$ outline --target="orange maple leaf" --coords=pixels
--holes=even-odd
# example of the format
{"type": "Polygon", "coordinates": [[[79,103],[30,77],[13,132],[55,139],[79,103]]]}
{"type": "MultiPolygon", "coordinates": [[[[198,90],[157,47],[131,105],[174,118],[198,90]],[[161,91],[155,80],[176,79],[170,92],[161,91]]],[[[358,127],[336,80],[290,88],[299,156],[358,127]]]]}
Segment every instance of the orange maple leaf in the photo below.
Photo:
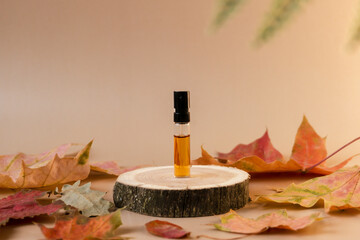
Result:
{"type": "MultiPolygon", "coordinates": [[[[267,130],[262,137],[247,145],[243,144],[239,144],[230,153],[219,153],[217,158],[213,157],[202,148],[202,157],[192,161],[192,164],[207,165],[216,165],[234,167],[250,172],[254,172],[258,173],[263,172],[282,172],[305,171],[310,167],[313,166],[321,161],[326,157],[327,153],[325,145],[325,138],[321,138],[315,131],[304,116],[301,124],[297,132],[290,159],[286,161],[281,153],[272,146],[267,130]]],[[[345,166],[352,158],[351,157],[334,166],[329,167],[322,163],[312,169],[308,172],[320,174],[329,174],[345,166]]]]}
{"type": "Polygon", "coordinates": [[[113,213],[91,218],[86,217],[82,215],[78,215],[70,217],[68,216],[64,216],[56,221],[54,228],[48,228],[41,224],[37,224],[40,228],[44,236],[48,239],[78,240],[87,239],[85,240],[96,239],[124,239],[120,237],[112,238],[117,235],[116,230],[122,223],[119,209],[113,213]]]}
{"type": "Polygon", "coordinates": [[[92,143],[92,140],[81,150],[74,156],[65,155],[67,151],[73,144],[64,144],[50,151],[39,154],[26,154],[22,153],[11,155],[4,155],[0,156],[0,188],[32,188],[41,187],[64,183],[84,179],[89,175],[90,170],[90,166],[88,162],[89,154],[92,143]]]}

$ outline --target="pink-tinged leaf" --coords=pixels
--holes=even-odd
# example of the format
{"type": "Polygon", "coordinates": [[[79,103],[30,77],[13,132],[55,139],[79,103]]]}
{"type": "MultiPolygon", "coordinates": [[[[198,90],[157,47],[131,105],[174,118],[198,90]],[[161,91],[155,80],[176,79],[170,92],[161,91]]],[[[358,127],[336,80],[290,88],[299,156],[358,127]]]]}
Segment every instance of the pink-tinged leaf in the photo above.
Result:
{"type": "Polygon", "coordinates": [[[274,172],[283,172],[296,171],[300,169],[300,167],[298,163],[292,160],[286,162],[278,161],[274,161],[270,163],[267,163],[263,160],[257,156],[245,157],[233,163],[226,162],[226,163],[221,162],[214,158],[202,148],[202,157],[192,161],[192,165],[217,165],[222,166],[233,167],[244,170],[251,173],[274,172]]]}
{"type": "Polygon", "coordinates": [[[307,172],[326,175],[332,173],[346,165],[354,156],[347,159],[330,168],[323,163],[315,167],[315,163],[320,163],[326,156],[325,140],[318,135],[311,126],[305,116],[298,130],[294,144],[291,158],[287,162],[283,157],[272,145],[267,131],[262,137],[247,145],[243,144],[239,144],[230,153],[219,153],[217,158],[214,158],[203,149],[202,150],[202,157],[192,161],[192,164],[197,165],[216,165],[234,167],[244,170],[251,173],[276,172],[307,172]],[[312,166],[314,167],[308,170],[307,169],[312,166]]]}
{"type": "Polygon", "coordinates": [[[100,162],[94,162],[90,164],[91,170],[117,176],[123,173],[137,169],[144,167],[142,166],[137,166],[125,168],[126,167],[120,167],[116,162],[112,161],[106,161],[102,162],[98,161],[100,162]]]}
{"type": "Polygon", "coordinates": [[[54,228],[48,228],[40,224],[38,224],[44,236],[48,239],[76,240],[87,239],[124,239],[120,237],[115,237],[117,234],[116,229],[122,224],[121,220],[120,209],[112,213],[105,215],[92,218],[89,218],[82,215],[70,216],[65,216],[60,219],[57,219],[54,228]]]}
{"type": "Polygon", "coordinates": [[[325,143],[325,138],[321,138],[315,131],[308,121],[305,115],[296,135],[295,142],[293,146],[291,158],[300,164],[304,170],[309,167],[315,164],[325,158],[327,154],[325,143]]]}
{"type": "Polygon", "coordinates": [[[34,188],[47,186],[85,179],[89,175],[90,169],[88,162],[89,154],[92,143],[92,141],[74,156],[70,157],[65,155],[66,152],[71,145],[67,144],[61,146],[51,151],[37,155],[28,155],[21,153],[14,155],[8,155],[0,156],[0,188],[34,188]]]}
{"type": "Polygon", "coordinates": [[[341,169],[329,175],[311,179],[300,184],[292,184],[280,192],[268,195],[260,196],[257,201],[269,201],[281,203],[287,203],[298,204],[304,207],[312,207],[321,199],[324,203],[324,207],[327,212],[340,209],[355,208],[360,208],[360,186],[359,182],[360,178],[360,166],[353,166],[355,167],[341,169]]]}
{"type": "Polygon", "coordinates": [[[182,238],[190,235],[190,232],[185,231],[182,227],[179,226],[166,221],[155,220],[149,222],[145,225],[148,232],[154,235],[165,238],[174,239],[182,238]]]}
{"type": "Polygon", "coordinates": [[[248,157],[256,156],[262,159],[267,163],[270,163],[274,161],[283,161],[283,157],[281,153],[273,147],[268,134],[267,130],[264,135],[260,138],[249,144],[248,145],[242,144],[237,145],[231,152],[227,153],[218,153],[218,158],[228,160],[231,164],[243,158],[248,157]]]}
{"type": "Polygon", "coordinates": [[[37,167],[43,165],[52,159],[57,155],[62,158],[65,154],[67,150],[71,147],[71,144],[65,144],[46,152],[37,155],[33,154],[28,154],[21,153],[10,155],[4,155],[0,156],[0,174],[5,174],[9,176],[15,182],[18,177],[22,170],[22,162],[29,167],[37,167]]]}
{"type": "Polygon", "coordinates": [[[293,218],[288,216],[286,210],[281,210],[274,212],[262,215],[256,219],[245,218],[239,215],[234,211],[230,209],[230,212],[221,217],[221,223],[213,225],[219,230],[224,231],[245,234],[254,234],[263,232],[270,228],[275,228],[286,229],[296,231],[304,228],[308,226],[316,221],[321,219],[319,213],[312,214],[308,216],[297,218],[293,218]]]}
{"type": "Polygon", "coordinates": [[[23,191],[17,193],[9,196],[0,200],[0,225],[5,224],[10,218],[15,219],[21,219],[25,217],[32,217],[37,215],[46,214],[51,214],[57,211],[63,207],[63,204],[58,203],[54,203],[47,205],[41,205],[37,203],[36,199],[41,197],[46,193],[41,191],[32,190],[27,192],[23,191]]]}

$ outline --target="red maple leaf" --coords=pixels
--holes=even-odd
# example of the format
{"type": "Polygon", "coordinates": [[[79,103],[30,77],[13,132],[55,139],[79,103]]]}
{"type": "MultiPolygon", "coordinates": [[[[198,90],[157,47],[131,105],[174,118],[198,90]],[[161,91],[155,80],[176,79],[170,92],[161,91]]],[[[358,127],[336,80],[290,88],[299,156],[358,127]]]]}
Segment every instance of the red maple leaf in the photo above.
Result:
{"type": "Polygon", "coordinates": [[[228,153],[219,153],[217,158],[214,158],[203,149],[202,150],[202,157],[192,161],[193,164],[208,165],[210,164],[215,165],[236,167],[244,170],[248,172],[277,172],[308,171],[310,172],[320,174],[329,174],[345,166],[352,158],[347,159],[334,166],[330,167],[326,166],[323,162],[327,154],[325,143],[325,138],[321,138],[315,131],[304,116],[303,120],[298,130],[293,147],[291,156],[289,160],[285,160],[281,153],[273,147],[267,132],[260,138],[249,144],[238,144],[233,150],[228,153]]]}
{"type": "Polygon", "coordinates": [[[5,224],[10,218],[15,219],[21,219],[27,217],[32,217],[37,215],[46,214],[51,214],[57,211],[63,207],[63,204],[58,202],[46,205],[41,205],[35,200],[41,197],[45,194],[45,192],[34,190],[30,191],[22,191],[9,196],[0,200],[0,225],[5,224]]]}

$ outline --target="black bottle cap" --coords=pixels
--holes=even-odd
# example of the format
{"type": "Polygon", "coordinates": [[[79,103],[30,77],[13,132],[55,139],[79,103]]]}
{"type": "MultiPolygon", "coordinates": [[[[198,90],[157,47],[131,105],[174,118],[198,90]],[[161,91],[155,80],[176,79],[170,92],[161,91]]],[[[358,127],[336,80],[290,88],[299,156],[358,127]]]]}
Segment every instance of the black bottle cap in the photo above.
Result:
{"type": "Polygon", "coordinates": [[[174,115],[174,122],[177,123],[186,123],[190,122],[190,114],[189,110],[190,102],[190,92],[188,91],[174,91],[174,106],[175,110],[174,115]]]}

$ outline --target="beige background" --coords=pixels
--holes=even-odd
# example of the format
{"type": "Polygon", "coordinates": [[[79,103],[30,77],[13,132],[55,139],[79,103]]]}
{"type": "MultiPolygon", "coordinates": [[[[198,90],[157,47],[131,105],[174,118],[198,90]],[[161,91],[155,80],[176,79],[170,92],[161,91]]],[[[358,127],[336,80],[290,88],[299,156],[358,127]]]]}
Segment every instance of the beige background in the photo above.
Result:
{"type": "MultiPolygon", "coordinates": [[[[82,0],[0,0],[0,154],[19,152],[37,153],[67,142],[87,143],[90,139],[95,139],[90,160],[114,160],[123,165],[152,164],[163,165],[173,163],[172,126],[172,90],[191,90],[192,158],[198,158],[201,144],[212,153],[231,150],[236,144],[249,142],[262,135],[267,126],[274,145],[285,155],[289,155],[297,128],[304,113],[321,136],[328,136],[328,148],[331,152],[350,140],[360,135],[360,51],[349,53],[345,47],[358,4],[358,0],[324,0],[310,1],[299,16],[270,42],[259,49],[252,49],[251,43],[263,16],[270,4],[270,0],[250,1],[243,6],[242,13],[237,15],[215,35],[206,34],[214,10],[213,1],[130,0],[106,1],[82,0]]],[[[352,210],[334,214],[298,233],[277,230],[250,238],[254,239],[332,239],[351,239],[359,235],[358,212],[352,210]]],[[[50,223],[48,218],[40,218],[12,221],[1,231],[1,239],[41,239],[42,235],[32,221],[50,223]]],[[[205,224],[218,222],[218,217],[171,219],[172,223],[179,224],[196,235],[203,234],[230,239],[237,235],[220,232],[205,224]]],[[[144,223],[155,218],[123,211],[122,234],[139,239],[159,239],[146,233],[144,223]]],[[[274,186],[283,187],[293,181],[300,182],[311,176],[280,175],[262,178],[252,178],[250,188],[251,194],[263,194],[274,186]]],[[[278,205],[254,206],[250,204],[239,212],[244,216],[255,217],[281,207],[287,207],[293,216],[301,216],[314,211],[323,211],[321,205],[307,211],[299,207],[278,205]]],[[[107,198],[111,200],[111,191],[115,178],[102,180],[91,179],[94,188],[108,192],[107,198]]],[[[356,143],[332,161],[339,160],[360,151],[360,143],[356,143]]],[[[8,190],[0,194],[9,194],[8,190]]]]}
{"type": "MultiPolygon", "coordinates": [[[[278,34],[271,42],[259,49],[252,48],[251,43],[264,14],[272,1],[249,1],[238,14],[216,34],[206,34],[214,9],[213,1],[203,0],[191,1],[147,0],[111,1],[92,1],[0,0],[0,150],[1,154],[19,152],[37,153],[67,142],[85,143],[91,139],[96,139],[91,158],[97,160],[116,160],[122,165],[147,164],[172,164],[172,90],[191,90],[192,158],[198,158],[201,144],[212,153],[231,150],[238,142],[247,143],[262,135],[267,126],[274,145],[284,154],[289,156],[297,128],[304,113],[321,136],[328,136],[328,148],[330,152],[352,139],[360,135],[360,84],[359,51],[350,53],[346,50],[346,44],[358,4],[356,0],[339,1],[335,0],[311,1],[287,28],[278,34]]],[[[339,159],[360,150],[358,142],[347,151],[339,155],[339,159]]]]}

